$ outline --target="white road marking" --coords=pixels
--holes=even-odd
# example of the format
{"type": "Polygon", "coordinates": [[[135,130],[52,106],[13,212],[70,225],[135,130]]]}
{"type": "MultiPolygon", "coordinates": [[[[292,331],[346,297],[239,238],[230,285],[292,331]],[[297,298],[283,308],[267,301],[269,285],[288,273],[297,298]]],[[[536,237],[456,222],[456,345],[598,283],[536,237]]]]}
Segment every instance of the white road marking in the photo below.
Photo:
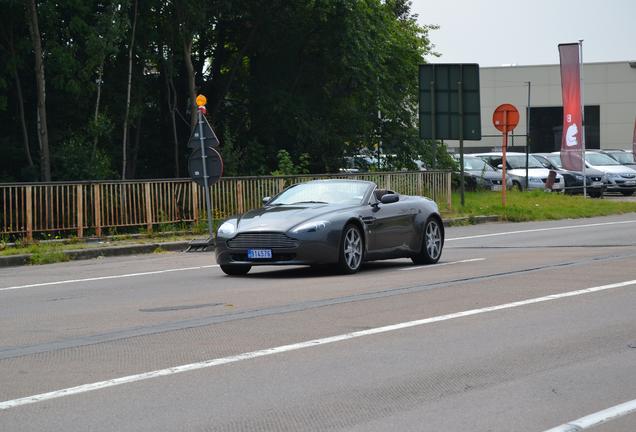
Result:
{"type": "Polygon", "coordinates": [[[636,280],[622,282],[551,295],[471,310],[390,325],[318,339],[306,341],[219,358],[148,372],[78,386],[16,399],[0,402],[0,411],[20,406],[111,387],[191,371],[268,356],[327,344],[414,327],[444,321],[491,312],[581,295],[636,285],[636,280]]]}
{"type": "Polygon", "coordinates": [[[636,399],[605,409],[562,425],[550,429],[544,432],[578,432],[601,424],[629,414],[635,412],[636,412],[636,399]]]}
{"type": "Polygon", "coordinates": [[[623,221],[600,223],[565,226],[559,227],[541,228],[524,230],[504,232],[495,233],[478,235],[461,237],[451,238],[446,239],[445,241],[453,241],[469,239],[482,238],[488,237],[509,235],[525,233],[548,231],[563,230],[585,228],[592,227],[613,225],[622,224],[636,223],[636,220],[632,220],[628,221],[623,221]]]}
{"type": "Polygon", "coordinates": [[[411,267],[399,269],[401,271],[408,271],[422,269],[428,269],[437,267],[441,266],[452,265],[462,263],[474,262],[479,261],[483,261],[486,259],[484,258],[476,258],[472,259],[469,259],[450,262],[439,263],[432,265],[419,266],[415,267],[411,267]]]}
{"type": "Polygon", "coordinates": [[[163,270],[143,272],[126,274],[114,275],[79,279],[75,279],[58,281],[15,286],[0,288],[0,291],[16,290],[20,289],[55,285],[75,283],[93,281],[115,279],[150,275],[175,272],[204,269],[209,268],[219,267],[219,265],[207,265],[201,266],[180,268],[176,268],[163,270]]]}

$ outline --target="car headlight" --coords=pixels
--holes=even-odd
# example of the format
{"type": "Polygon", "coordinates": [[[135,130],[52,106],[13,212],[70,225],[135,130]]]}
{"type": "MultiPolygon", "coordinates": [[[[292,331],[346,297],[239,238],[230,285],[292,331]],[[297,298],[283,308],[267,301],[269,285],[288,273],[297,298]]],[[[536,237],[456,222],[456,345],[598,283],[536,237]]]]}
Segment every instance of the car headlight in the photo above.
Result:
{"type": "Polygon", "coordinates": [[[235,233],[236,231],[236,226],[234,223],[230,222],[225,222],[219,227],[218,231],[218,235],[223,236],[229,236],[235,233]]]}
{"type": "Polygon", "coordinates": [[[328,221],[322,220],[320,221],[311,221],[303,223],[299,225],[292,230],[293,233],[308,232],[318,232],[324,230],[330,222],[328,221]]]}

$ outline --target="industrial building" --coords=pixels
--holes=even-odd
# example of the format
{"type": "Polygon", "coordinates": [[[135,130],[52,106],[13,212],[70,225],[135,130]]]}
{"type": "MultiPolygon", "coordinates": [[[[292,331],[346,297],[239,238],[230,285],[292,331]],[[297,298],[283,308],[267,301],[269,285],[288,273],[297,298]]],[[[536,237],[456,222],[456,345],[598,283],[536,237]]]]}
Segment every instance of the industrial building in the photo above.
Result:
{"type": "MultiPolygon", "coordinates": [[[[496,107],[506,102],[515,106],[520,113],[520,123],[509,138],[509,150],[526,151],[526,131],[529,130],[529,144],[530,152],[546,152],[560,149],[563,116],[560,69],[559,64],[549,65],[487,67],[480,68],[480,85],[482,141],[464,141],[465,153],[497,150],[501,148],[501,133],[492,125],[492,116],[496,107]],[[526,114],[529,105],[529,118],[526,114]]],[[[636,61],[621,61],[619,62],[584,63],[582,69],[585,134],[586,149],[631,149],[636,115],[636,61]]],[[[459,142],[446,140],[449,151],[457,151],[459,142]]]]}

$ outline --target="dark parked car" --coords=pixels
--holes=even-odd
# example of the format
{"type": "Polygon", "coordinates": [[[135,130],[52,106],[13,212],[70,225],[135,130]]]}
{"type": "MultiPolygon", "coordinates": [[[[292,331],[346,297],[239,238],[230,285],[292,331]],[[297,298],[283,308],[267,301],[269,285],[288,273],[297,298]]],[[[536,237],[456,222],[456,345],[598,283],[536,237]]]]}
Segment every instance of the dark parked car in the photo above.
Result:
{"type": "MultiPolygon", "coordinates": [[[[568,194],[583,194],[583,173],[579,171],[564,170],[559,152],[552,153],[533,153],[534,156],[548,168],[557,171],[563,176],[565,183],[565,188],[564,192],[568,194]]],[[[608,180],[605,174],[598,170],[591,168],[586,168],[585,175],[587,179],[586,184],[586,192],[592,197],[598,198],[602,196],[607,187],[608,180]]]]}
{"type": "MultiPolygon", "coordinates": [[[[464,155],[464,166],[465,188],[467,190],[473,190],[484,189],[497,191],[502,189],[502,172],[495,169],[489,165],[480,158],[469,155],[464,155]]],[[[509,175],[507,178],[507,187],[512,188],[512,179],[509,175]]],[[[459,155],[454,155],[454,157],[459,163],[459,155]]]]}
{"type": "Polygon", "coordinates": [[[436,263],[440,258],[444,241],[444,228],[436,203],[428,198],[400,195],[392,191],[378,188],[374,182],[352,180],[317,180],[291,186],[273,198],[265,198],[263,207],[229,219],[220,226],[217,233],[216,258],[222,270],[229,275],[245,275],[254,265],[312,265],[331,264],[344,274],[357,272],[364,261],[408,257],[416,264],[436,263]]]}

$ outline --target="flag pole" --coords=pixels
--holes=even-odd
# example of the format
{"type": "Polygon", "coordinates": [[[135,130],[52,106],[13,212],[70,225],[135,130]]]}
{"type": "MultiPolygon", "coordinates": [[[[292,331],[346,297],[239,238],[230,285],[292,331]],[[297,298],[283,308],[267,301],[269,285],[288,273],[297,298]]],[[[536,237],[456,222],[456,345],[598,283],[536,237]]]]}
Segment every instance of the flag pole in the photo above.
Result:
{"type": "Polygon", "coordinates": [[[587,198],[587,189],[586,162],[585,158],[586,150],[585,134],[586,128],[584,108],[583,77],[583,39],[579,40],[580,62],[580,82],[581,108],[582,130],[581,138],[582,146],[582,163],[583,185],[583,194],[584,198],[587,198]]]}

